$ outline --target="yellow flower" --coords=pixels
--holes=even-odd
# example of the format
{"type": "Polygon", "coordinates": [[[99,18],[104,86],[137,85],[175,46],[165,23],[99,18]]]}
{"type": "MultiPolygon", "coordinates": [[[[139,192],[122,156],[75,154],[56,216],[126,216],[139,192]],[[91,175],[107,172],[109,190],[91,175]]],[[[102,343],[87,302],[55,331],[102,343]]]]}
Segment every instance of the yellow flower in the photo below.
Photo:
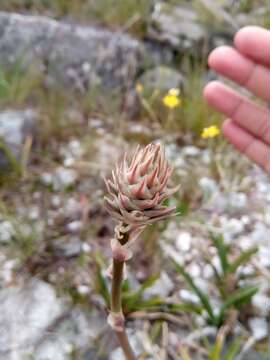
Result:
{"type": "Polygon", "coordinates": [[[139,83],[137,83],[136,86],[136,92],[138,93],[142,93],[143,89],[143,85],[139,83]]]}
{"type": "Polygon", "coordinates": [[[216,125],[212,125],[212,126],[207,127],[203,129],[201,136],[203,139],[212,138],[213,138],[219,135],[220,134],[220,130],[216,125]]]}
{"type": "Polygon", "coordinates": [[[179,89],[175,88],[173,88],[168,91],[167,95],[164,96],[162,100],[163,100],[163,104],[167,107],[171,109],[173,109],[181,105],[181,100],[179,96],[179,89]]]}

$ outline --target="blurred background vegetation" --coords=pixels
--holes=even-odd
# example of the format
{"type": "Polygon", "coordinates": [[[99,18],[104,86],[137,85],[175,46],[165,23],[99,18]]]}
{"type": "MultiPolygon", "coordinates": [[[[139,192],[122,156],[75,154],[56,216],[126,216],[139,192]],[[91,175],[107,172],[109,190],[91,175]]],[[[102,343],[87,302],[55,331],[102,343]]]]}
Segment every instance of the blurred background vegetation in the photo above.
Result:
{"type": "Polygon", "coordinates": [[[151,227],[137,245],[124,288],[124,310],[133,339],[144,359],[214,360],[247,359],[269,359],[270,348],[269,327],[270,310],[269,265],[269,214],[269,181],[262,172],[232,150],[220,134],[214,138],[202,138],[202,131],[209,126],[220,127],[223,117],[208,107],[202,97],[203,86],[217,76],[207,67],[207,56],[215,46],[232,43],[235,32],[244,25],[253,24],[270,28],[270,4],[268,0],[164,0],[0,0],[0,296],[3,300],[0,306],[0,329],[8,329],[0,342],[0,357],[14,354],[20,359],[121,359],[115,342],[105,324],[110,286],[105,274],[110,258],[109,240],[115,226],[102,207],[102,199],[106,191],[103,181],[123,152],[137,145],[157,141],[165,143],[169,159],[175,167],[174,181],[181,184],[181,192],[172,200],[181,214],[170,222],[151,227]],[[16,321],[10,314],[16,305],[22,310],[16,321]],[[25,337],[14,339],[13,322],[25,337]],[[51,300],[53,309],[60,309],[56,314],[47,305],[51,300]]]}

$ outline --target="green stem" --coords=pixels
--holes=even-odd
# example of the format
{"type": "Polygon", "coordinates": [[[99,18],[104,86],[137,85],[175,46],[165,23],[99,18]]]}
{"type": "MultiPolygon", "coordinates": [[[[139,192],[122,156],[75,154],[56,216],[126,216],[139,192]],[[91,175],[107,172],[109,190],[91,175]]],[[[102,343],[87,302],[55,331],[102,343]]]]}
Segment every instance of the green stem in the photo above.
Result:
{"type": "MultiPolygon", "coordinates": [[[[122,302],[121,295],[123,276],[124,262],[120,262],[113,259],[113,274],[112,281],[111,304],[111,309],[112,313],[118,313],[122,314],[122,302]]],[[[118,338],[119,343],[124,353],[127,360],[137,360],[130,345],[125,329],[122,331],[115,331],[118,338]]]]}

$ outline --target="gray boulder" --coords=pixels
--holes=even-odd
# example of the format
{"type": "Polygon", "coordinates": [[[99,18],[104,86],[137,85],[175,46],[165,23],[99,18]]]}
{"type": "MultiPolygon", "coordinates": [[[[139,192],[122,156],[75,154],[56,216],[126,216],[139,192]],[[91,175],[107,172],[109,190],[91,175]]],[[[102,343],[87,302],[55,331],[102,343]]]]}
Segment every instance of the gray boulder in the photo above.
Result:
{"type": "Polygon", "coordinates": [[[216,45],[225,43],[232,38],[233,34],[239,27],[238,22],[215,1],[211,0],[199,0],[196,4],[201,7],[195,7],[193,3],[189,2],[179,5],[174,5],[163,2],[156,2],[149,22],[148,31],[149,38],[153,39],[162,43],[169,45],[183,55],[187,51],[195,55],[199,55],[216,45]]]}
{"type": "Polygon", "coordinates": [[[41,281],[33,281],[23,287],[12,287],[1,290],[0,295],[0,359],[25,359],[32,354],[37,343],[41,341],[44,336],[46,336],[49,328],[63,313],[64,309],[62,303],[56,296],[54,289],[49,285],[41,281]]]}
{"type": "Polygon", "coordinates": [[[199,16],[197,14],[190,6],[175,6],[165,3],[157,2],[152,13],[148,30],[150,38],[169,44],[180,51],[184,51],[188,49],[192,49],[194,46],[198,46],[203,40],[207,38],[208,33],[206,28],[200,22],[199,16]]]}
{"type": "Polygon", "coordinates": [[[136,75],[143,52],[141,43],[126,35],[88,26],[81,26],[60,22],[41,16],[32,16],[0,12],[0,66],[11,67],[16,63],[27,69],[33,66],[45,74],[49,83],[57,84],[59,83],[67,87],[72,87],[82,91],[90,87],[101,86],[111,89],[125,86],[136,75]]]}
{"type": "Polygon", "coordinates": [[[40,280],[32,280],[21,286],[16,286],[4,289],[0,291],[0,359],[11,360],[26,360],[30,358],[34,360],[68,360],[74,351],[79,353],[84,351],[95,339],[104,326],[106,319],[99,316],[94,312],[85,314],[80,310],[75,308],[71,309],[67,306],[67,303],[58,297],[55,290],[51,285],[40,280]]]}

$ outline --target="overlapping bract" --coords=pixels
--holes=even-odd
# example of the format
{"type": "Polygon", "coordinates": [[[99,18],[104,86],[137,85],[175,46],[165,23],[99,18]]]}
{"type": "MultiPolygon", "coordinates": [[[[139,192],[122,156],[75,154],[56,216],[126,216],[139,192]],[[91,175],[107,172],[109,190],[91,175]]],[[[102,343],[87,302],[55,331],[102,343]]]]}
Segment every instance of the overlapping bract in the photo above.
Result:
{"type": "Polygon", "coordinates": [[[163,205],[165,199],[169,197],[177,191],[180,187],[168,188],[168,182],[172,173],[172,169],[166,160],[164,148],[160,145],[154,144],[150,144],[143,148],[138,147],[129,162],[126,155],[123,160],[112,173],[112,179],[105,181],[109,192],[109,197],[105,197],[105,206],[108,212],[116,219],[124,224],[129,225],[133,228],[142,227],[168,217],[174,213],[176,207],[172,206],[168,207],[163,205]]]}

